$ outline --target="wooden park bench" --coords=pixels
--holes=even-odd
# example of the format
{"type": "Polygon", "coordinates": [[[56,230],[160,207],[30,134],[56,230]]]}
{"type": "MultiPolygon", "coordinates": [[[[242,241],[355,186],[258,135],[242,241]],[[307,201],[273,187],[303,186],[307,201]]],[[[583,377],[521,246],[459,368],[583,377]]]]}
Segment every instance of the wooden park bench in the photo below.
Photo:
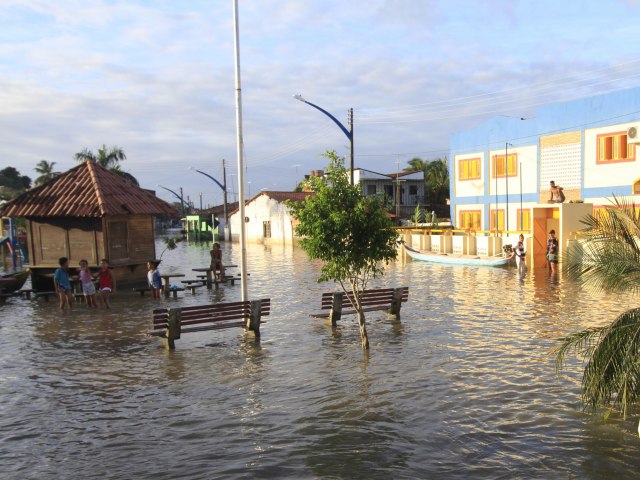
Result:
{"type": "Polygon", "coordinates": [[[174,341],[180,338],[181,334],[195,332],[237,327],[242,327],[254,333],[256,338],[260,338],[260,331],[261,317],[269,315],[270,311],[270,299],[257,300],[183,307],[179,308],[165,308],[153,310],[153,325],[150,335],[161,337],[166,348],[175,349],[174,341]]]}
{"type": "MultiPolygon", "coordinates": [[[[377,289],[365,290],[362,292],[361,303],[364,312],[383,310],[399,319],[401,304],[408,301],[409,289],[408,287],[377,289]]],[[[343,292],[329,292],[322,294],[321,305],[321,310],[329,310],[329,312],[316,314],[311,316],[318,318],[328,318],[331,324],[335,326],[337,321],[340,320],[342,315],[356,314],[358,312],[352,307],[355,303],[351,293],[347,294],[343,292]]]]}

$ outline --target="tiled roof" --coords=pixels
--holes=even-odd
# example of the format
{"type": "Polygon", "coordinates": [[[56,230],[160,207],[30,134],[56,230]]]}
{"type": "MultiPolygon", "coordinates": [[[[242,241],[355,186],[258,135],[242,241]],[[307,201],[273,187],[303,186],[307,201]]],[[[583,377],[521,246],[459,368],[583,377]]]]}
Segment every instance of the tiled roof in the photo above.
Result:
{"type": "Polygon", "coordinates": [[[315,195],[315,192],[298,192],[276,191],[265,191],[260,194],[265,195],[279,202],[287,200],[298,201],[302,201],[311,195],[315,195]]]}
{"type": "Polygon", "coordinates": [[[99,218],[105,216],[136,214],[145,215],[174,215],[178,212],[166,202],[156,197],[153,192],[140,188],[120,175],[105,168],[94,162],[86,161],[44,184],[26,192],[0,209],[3,216],[20,217],[84,217],[99,218]]]}
{"type": "MultiPolygon", "coordinates": [[[[216,206],[200,211],[200,215],[222,215],[224,212],[224,205],[216,205],[216,206]]],[[[227,211],[228,213],[235,210],[239,208],[239,202],[232,202],[227,204],[227,211]]]]}
{"type": "MultiPolygon", "coordinates": [[[[302,201],[306,198],[311,195],[315,195],[315,192],[303,192],[281,191],[262,191],[249,200],[245,200],[245,206],[249,204],[254,201],[261,196],[267,196],[272,199],[278,202],[282,202],[286,200],[290,200],[298,202],[302,201]]],[[[229,212],[229,216],[234,214],[239,210],[239,205],[236,205],[236,208],[232,211],[229,212]]]]}

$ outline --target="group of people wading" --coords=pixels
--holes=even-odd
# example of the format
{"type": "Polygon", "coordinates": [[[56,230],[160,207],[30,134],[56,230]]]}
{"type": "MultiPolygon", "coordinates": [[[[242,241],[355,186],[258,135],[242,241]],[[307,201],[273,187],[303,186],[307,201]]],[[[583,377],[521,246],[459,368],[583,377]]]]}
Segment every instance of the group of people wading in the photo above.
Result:
{"type": "MultiPolygon", "coordinates": [[[[546,252],[547,267],[551,274],[557,274],[559,247],[559,243],[554,229],[549,230],[549,236],[547,241],[546,252]]],[[[526,269],[526,249],[524,235],[520,233],[518,242],[513,249],[513,253],[511,258],[515,258],[519,270],[522,274],[526,269]]],[[[566,200],[562,187],[557,186],[552,179],[550,182],[550,197],[547,203],[562,203],[566,200]]]]}

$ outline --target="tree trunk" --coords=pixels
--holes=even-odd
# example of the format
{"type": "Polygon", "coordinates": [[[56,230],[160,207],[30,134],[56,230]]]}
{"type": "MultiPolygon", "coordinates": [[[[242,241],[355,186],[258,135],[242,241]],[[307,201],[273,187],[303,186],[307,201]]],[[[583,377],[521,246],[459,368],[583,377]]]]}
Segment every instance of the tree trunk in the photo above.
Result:
{"type": "Polygon", "coordinates": [[[365,351],[369,349],[369,344],[368,337],[366,329],[365,318],[363,311],[359,311],[358,314],[358,319],[359,327],[361,335],[362,347],[365,351]]]}

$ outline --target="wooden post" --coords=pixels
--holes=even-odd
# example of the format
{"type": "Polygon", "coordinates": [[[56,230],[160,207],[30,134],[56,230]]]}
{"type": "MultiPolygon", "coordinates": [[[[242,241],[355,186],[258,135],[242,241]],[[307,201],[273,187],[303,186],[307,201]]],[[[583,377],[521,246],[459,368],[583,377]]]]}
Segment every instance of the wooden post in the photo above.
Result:
{"type": "Polygon", "coordinates": [[[329,316],[329,320],[332,326],[336,326],[336,322],[341,319],[341,315],[344,293],[342,292],[334,292],[332,299],[332,305],[329,316]]]}
{"type": "Polygon", "coordinates": [[[253,332],[256,338],[260,338],[261,307],[262,303],[262,300],[254,300],[250,302],[250,313],[249,317],[247,321],[247,331],[253,332]]]}
{"type": "Polygon", "coordinates": [[[389,314],[395,315],[397,319],[399,318],[402,301],[403,292],[403,288],[394,288],[393,296],[390,309],[389,310],[389,314]]]}
{"type": "Polygon", "coordinates": [[[174,340],[179,339],[181,330],[181,310],[179,309],[170,308],[168,311],[168,315],[167,326],[164,338],[163,337],[165,348],[170,349],[175,349],[175,345],[174,340]]]}

